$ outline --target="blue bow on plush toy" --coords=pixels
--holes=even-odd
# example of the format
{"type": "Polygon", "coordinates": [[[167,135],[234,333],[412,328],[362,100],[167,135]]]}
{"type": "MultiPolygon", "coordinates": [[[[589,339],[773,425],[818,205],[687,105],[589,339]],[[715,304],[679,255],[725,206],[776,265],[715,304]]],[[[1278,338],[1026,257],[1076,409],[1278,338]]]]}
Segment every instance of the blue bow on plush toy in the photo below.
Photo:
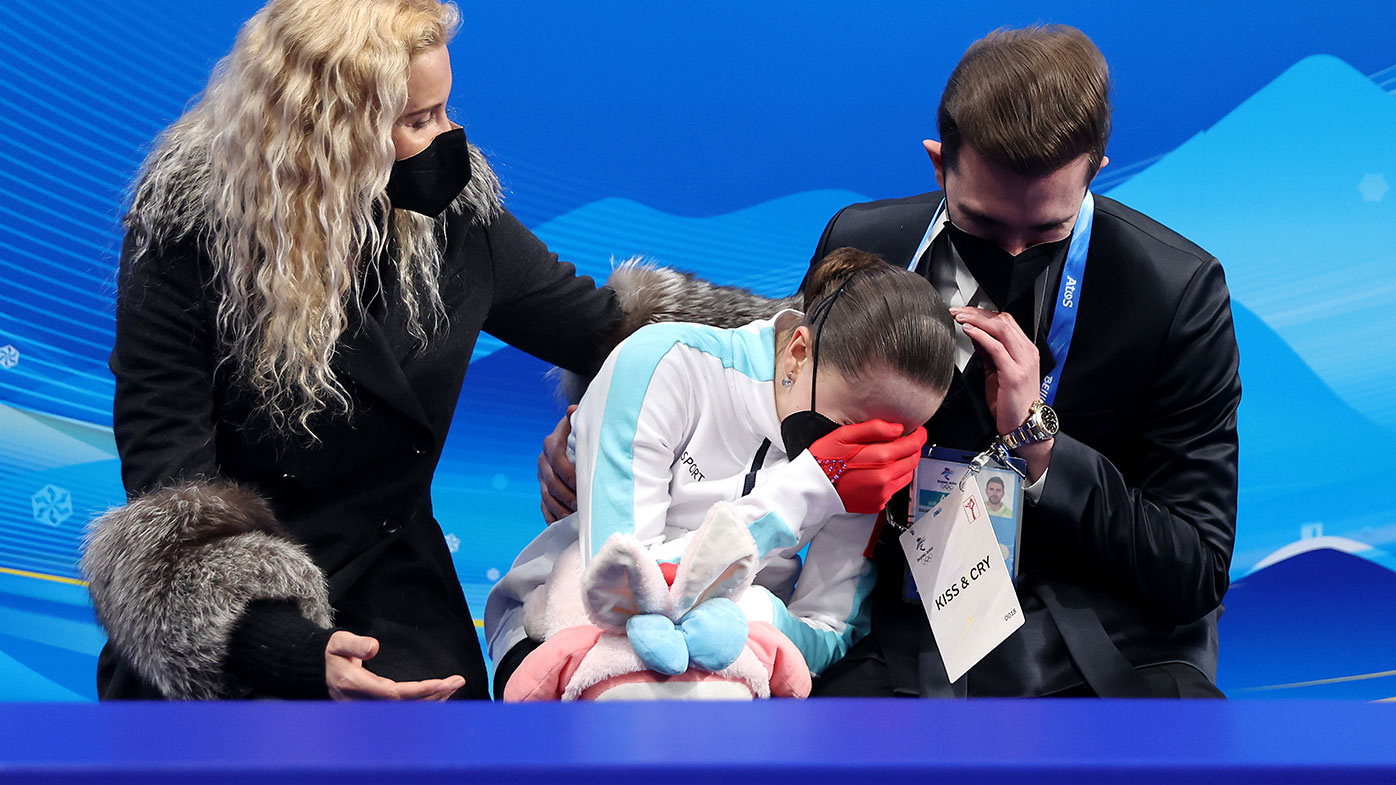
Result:
{"type": "Polygon", "coordinates": [[[641,614],[630,617],[626,624],[626,634],[635,653],[648,668],[665,675],[677,675],[686,672],[690,665],[711,672],[721,671],[731,665],[744,650],[749,632],[746,617],[734,601],[720,597],[707,600],[692,608],[676,624],[666,616],[657,613],[641,614]]]}
{"type": "Polygon", "coordinates": [[[732,666],[746,649],[750,632],[746,616],[734,600],[750,585],[759,566],[756,543],[743,522],[726,503],[718,502],[685,547],[681,562],[660,565],[633,534],[612,533],[582,575],[582,593],[589,620],[606,632],[626,636],[631,649],[646,668],[668,677],[686,673],[691,667],[708,672],[720,672],[732,666]]]}

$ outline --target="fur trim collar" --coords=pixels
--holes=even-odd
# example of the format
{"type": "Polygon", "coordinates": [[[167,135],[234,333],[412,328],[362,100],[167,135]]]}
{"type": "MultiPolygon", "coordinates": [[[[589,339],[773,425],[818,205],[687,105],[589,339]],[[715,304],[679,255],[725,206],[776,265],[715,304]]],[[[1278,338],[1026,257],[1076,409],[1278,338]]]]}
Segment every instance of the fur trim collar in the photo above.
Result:
{"type": "Polygon", "coordinates": [[[503,192],[499,179],[482,151],[472,143],[468,143],[471,167],[471,178],[461,194],[451,203],[450,212],[468,214],[475,225],[486,225],[494,221],[502,211],[503,192]]]}
{"type": "Polygon", "coordinates": [[[615,291],[626,315],[622,328],[625,337],[646,324],[666,322],[693,322],[721,328],[735,328],[772,315],[785,308],[798,307],[800,299],[797,295],[781,299],[768,298],[755,294],[744,288],[714,284],[685,272],[648,263],[639,258],[632,258],[619,265],[608,278],[607,285],[615,291]]]}
{"type": "MultiPolygon", "coordinates": [[[[800,307],[802,300],[798,294],[780,299],[767,298],[740,287],[713,284],[692,274],[664,267],[635,256],[623,262],[613,270],[606,283],[615,292],[624,312],[623,321],[608,351],[639,328],[648,324],[672,322],[690,322],[725,328],[739,327],[756,320],[771,317],[783,309],[800,307]]],[[[568,404],[578,402],[590,379],[562,369],[553,369],[550,374],[557,386],[557,397],[568,404]]]]}

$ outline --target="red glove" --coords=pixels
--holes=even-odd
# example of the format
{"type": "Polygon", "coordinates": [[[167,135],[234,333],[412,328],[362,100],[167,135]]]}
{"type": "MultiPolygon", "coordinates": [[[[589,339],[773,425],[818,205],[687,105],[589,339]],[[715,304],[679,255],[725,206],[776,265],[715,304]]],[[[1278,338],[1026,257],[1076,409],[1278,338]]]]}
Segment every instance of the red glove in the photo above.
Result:
{"type": "Polygon", "coordinates": [[[847,511],[857,513],[876,513],[882,510],[892,495],[910,482],[926,439],[925,428],[916,428],[910,435],[902,436],[902,426],[879,419],[840,427],[812,444],[809,449],[837,491],[847,511]]]}

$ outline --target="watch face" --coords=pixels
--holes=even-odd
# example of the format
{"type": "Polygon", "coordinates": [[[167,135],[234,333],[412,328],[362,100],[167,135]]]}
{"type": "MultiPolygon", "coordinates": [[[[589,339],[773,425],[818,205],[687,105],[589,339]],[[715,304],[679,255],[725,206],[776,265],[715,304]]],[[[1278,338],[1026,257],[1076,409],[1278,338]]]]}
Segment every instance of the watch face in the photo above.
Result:
{"type": "Polygon", "coordinates": [[[1039,411],[1042,427],[1050,436],[1055,436],[1059,429],[1059,421],[1056,413],[1051,407],[1044,404],[1039,411]]]}

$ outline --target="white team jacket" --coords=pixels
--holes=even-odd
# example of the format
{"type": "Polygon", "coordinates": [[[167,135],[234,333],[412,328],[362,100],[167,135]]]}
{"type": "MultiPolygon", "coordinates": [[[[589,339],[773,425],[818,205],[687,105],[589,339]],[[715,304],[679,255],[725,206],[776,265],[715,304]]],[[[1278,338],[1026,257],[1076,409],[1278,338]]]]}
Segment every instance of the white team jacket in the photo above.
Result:
{"type": "Polygon", "coordinates": [[[876,578],[872,562],[864,557],[876,516],[846,513],[835,490],[808,451],[791,462],[784,452],[774,400],[775,333],[800,319],[798,312],[784,311],[775,317],[732,330],[692,324],[658,324],[641,328],[616,348],[588,389],[572,419],[579,511],[553,524],[528,545],[487,598],[484,622],[491,658],[496,661],[524,637],[522,601],[544,581],[564,548],[580,547],[587,562],[612,533],[633,533],[659,561],[675,561],[713,503],[728,500],[747,523],[761,553],[762,570],[740,603],[750,619],[770,622],[792,639],[815,674],[840,658],[869,627],[865,600],[876,578]],[[771,441],[749,494],[741,494],[763,440],[771,441]],[[798,553],[808,545],[802,565],[798,553]]]}

